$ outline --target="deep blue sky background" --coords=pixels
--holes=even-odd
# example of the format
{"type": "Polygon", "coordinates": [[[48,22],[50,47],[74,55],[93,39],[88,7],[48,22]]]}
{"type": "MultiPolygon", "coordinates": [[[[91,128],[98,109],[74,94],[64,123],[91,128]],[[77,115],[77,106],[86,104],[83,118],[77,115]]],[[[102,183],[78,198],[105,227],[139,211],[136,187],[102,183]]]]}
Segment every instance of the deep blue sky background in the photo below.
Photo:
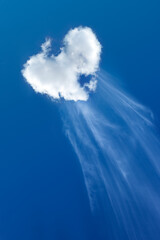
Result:
{"type": "Polygon", "coordinates": [[[31,87],[26,84],[21,75],[22,66],[30,56],[38,52],[46,36],[53,37],[54,51],[57,52],[64,36],[70,28],[81,25],[91,27],[95,32],[103,47],[101,67],[118,78],[129,92],[142,103],[152,109],[158,126],[160,118],[160,18],[159,10],[160,6],[159,1],[137,0],[132,1],[122,0],[103,0],[95,1],[87,0],[75,1],[31,0],[15,1],[0,0],[0,240],[16,240],[49,239],[61,240],[100,239],[98,223],[93,220],[89,209],[89,205],[81,171],[75,154],[67,139],[64,135],[61,119],[58,110],[58,104],[53,103],[46,97],[34,93],[31,87]]]}

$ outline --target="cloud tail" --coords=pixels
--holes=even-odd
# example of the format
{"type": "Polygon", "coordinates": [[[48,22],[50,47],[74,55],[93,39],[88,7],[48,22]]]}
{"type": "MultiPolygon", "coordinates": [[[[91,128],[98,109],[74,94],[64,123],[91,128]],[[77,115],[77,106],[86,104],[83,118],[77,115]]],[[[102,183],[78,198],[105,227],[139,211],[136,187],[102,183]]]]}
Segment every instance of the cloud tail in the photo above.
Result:
{"type": "Polygon", "coordinates": [[[160,230],[157,224],[160,220],[160,193],[156,191],[160,188],[159,180],[160,172],[160,164],[159,160],[160,152],[160,143],[156,134],[152,112],[137,102],[128,95],[118,86],[116,86],[111,76],[101,71],[98,77],[98,85],[96,93],[86,102],[65,102],[62,107],[62,116],[66,135],[71,143],[78,158],[81,166],[92,212],[96,216],[101,216],[106,222],[105,234],[112,239],[127,239],[131,240],[152,239],[159,239],[160,234],[160,230]]]}

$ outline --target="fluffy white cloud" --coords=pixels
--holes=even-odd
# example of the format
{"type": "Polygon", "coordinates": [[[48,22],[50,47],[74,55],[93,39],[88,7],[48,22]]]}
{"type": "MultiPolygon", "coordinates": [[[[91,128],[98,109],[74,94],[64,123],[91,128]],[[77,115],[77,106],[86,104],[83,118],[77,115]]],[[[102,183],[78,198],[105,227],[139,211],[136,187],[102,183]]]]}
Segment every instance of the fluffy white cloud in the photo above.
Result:
{"type": "Polygon", "coordinates": [[[75,100],[73,101],[81,100],[85,101],[88,99],[90,91],[94,91],[96,88],[96,81],[94,76],[99,66],[100,56],[101,50],[101,46],[95,35],[91,29],[87,27],[80,27],[72,29],[68,32],[63,41],[63,46],[58,56],[53,55],[50,54],[51,48],[51,40],[49,39],[44,42],[41,47],[42,51],[35,55],[31,56],[24,66],[22,73],[24,77],[27,81],[33,88],[37,92],[48,95],[55,99],[63,98],[66,100],[75,100]],[[82,74],[86,76],[93,75],[93,77],[88,83],[80,84],[79,79],[82,74]]]}

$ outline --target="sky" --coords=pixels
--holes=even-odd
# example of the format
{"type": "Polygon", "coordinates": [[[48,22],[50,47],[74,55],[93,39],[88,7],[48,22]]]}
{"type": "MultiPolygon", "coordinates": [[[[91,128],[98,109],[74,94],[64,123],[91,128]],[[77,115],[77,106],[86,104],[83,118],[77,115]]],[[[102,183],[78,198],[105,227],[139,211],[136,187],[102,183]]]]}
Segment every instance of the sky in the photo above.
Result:
{"type": "Polygon", "coordinates": [[[60,104],[52,101],[47,97],[36,93],[24,80],[21,71],[28,58],[40,51],[40,47],[47,37],[51,37],[54,54],[58,54],[64,37],[71,28],[82,26],[88,26],[94,31],[102,46],[100,67],[117,78],[121,86],[141,103],[151,109],[154,115],[158,135],[160,131],[159,125],[160,115],[159,101],[160,83],[159,61],[160,51],[160,39],[159,24],[160,20],[159,9],[160,5],[158,0],[148,1],[101,1],[60,1],[56,2],[51,0],[41,1],[17,1],[0,0],[0,28],[1,32],[0,47],[0,70],[1,74],[0,89],[0,205],[0,239],[4,240],[37,239],[73,240],[106,239],[101,232],[100,220],[101,211],[98,219],[93,218],[90,207],[81,167],[73,148],[64,133],[64,127],[60,112],[60,104]]]}

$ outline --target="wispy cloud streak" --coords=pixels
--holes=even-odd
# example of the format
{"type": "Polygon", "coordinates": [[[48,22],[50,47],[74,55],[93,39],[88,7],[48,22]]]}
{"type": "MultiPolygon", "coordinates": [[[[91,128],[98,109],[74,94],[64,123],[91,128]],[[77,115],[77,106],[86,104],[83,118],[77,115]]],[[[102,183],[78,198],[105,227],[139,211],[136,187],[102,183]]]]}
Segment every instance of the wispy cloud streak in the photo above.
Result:
{"type": "Polygon", "coordinates": [[[147,239],[158,239],[160,232],[159,226],[157,224],[160,220],[160,194],[157,190],[160,186],[159,180],[160,166],[159,158],[160,154],[160,145],[153,122],[153,113],[145,107],[138,103],[117,86],[115,86],[114,82],[110,76],[104,72],[101,72],[98,77],[98,88],[96,94],[87,102],[65,103],[63,107],[63,118],[65,125],[65,131],[77,155],[81,165],[92,210],[95,214],[99,211],[103,211],[105,217],[110,219],[110,226],[108,230],[113,239],[120,239],[120,236],[126,239],[136,240],[147,239]],[[114,224],[115,229],[118,229],[116,234],[112,229],[114,224]],[[108,214],[111,208],[112,213],[108,214]]]}

